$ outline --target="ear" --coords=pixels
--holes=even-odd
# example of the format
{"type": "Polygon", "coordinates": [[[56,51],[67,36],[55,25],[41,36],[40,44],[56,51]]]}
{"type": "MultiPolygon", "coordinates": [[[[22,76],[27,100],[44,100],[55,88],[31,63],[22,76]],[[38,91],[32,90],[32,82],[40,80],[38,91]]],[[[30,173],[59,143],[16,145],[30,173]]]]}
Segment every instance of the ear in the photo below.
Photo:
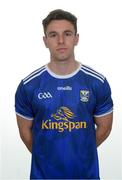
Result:
{"type": "Polygon", "coordinates": [[[77,45],[79,41],[79,34],[76,34],[75,41],[75,45],[77,45]]]}
{"type": "Polygon", "coordinates": [[[47,49],[48,47],[48,45],[46,36],[43,36],[43,40],[46,47],[47,49]]]}

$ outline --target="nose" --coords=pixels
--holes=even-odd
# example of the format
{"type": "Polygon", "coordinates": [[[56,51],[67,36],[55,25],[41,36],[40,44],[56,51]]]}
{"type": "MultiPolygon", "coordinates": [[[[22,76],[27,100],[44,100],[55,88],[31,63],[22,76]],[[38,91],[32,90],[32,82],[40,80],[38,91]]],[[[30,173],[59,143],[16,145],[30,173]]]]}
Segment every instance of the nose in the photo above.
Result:
{"type": "Polygon", "coordinates": [[[64,43],[64,39],[63,35],[59,35],[58,40],[59,43],[62,44],[64,43]]]}

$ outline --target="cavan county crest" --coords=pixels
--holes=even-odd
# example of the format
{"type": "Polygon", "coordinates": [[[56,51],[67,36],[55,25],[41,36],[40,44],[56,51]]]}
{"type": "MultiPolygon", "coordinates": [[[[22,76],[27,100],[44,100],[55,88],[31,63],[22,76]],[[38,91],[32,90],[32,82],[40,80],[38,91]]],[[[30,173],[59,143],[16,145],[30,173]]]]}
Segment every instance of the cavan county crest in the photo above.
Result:
{"type": "Polygon", "coordinates": [[[80,90],[80,100],[83,102],[88,102],[89,100],[89,96],[90,94],[88,90],[80,90]]]}

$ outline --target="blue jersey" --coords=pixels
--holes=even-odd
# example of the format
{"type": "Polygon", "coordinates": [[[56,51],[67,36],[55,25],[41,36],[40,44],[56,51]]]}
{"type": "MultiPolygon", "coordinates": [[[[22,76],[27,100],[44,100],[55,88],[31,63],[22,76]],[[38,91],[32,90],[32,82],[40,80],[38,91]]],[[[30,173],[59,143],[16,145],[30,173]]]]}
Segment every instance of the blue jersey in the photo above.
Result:
{"type": "Polygon", "coordinates": [[[100,117],[108,114],[112,112],[113,103],[112,103],[110,87],[105,77],[87,66],[80,64],[79,68],[71,74],[60,76],[55,74],[49,69],[47,65],[35,71],[21,81],[20,85],[18,87],[15,98],[15,107],[17,115],[25,118],[25,119],[33,121],[32,136],[33,137],[32,152],[31,179],[99,179],[99,170],[95,131],[94,117],[100,117]]]}

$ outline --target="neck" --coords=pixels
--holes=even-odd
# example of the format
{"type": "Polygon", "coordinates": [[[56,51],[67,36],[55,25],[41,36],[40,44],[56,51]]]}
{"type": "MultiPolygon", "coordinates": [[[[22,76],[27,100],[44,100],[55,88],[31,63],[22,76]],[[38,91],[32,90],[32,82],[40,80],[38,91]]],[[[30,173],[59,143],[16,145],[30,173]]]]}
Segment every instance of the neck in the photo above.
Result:
{"type": "Polygon", "coordinates": [[[61,75],[65,75],[70,74],[76,70],[79,66],[79,62],[75,60],[69,60],[71,61],[66,60],[68,61],[51,61],[48,65],[49,69],[56,74],[61,75]]]}

